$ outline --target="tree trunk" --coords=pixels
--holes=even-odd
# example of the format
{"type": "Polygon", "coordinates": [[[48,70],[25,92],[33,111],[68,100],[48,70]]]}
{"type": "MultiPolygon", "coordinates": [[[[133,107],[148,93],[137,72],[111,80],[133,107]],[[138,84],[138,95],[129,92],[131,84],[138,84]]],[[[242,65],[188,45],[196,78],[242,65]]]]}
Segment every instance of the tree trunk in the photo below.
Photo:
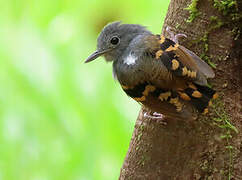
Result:
{"type": "Polygon", "coordinates": [[[221,1],[209,0],[193,0],[193,2],[185,0],[171,0],[165,22],[164,27],[169,26],[174,33],[185,33],[188,37],[179,43],[201,56],[210,64],[217,67],[214,69],[216,76],[210,83],[218,92],[220,96],[215,102],[208,115],[199,115],[197,119],[193,121],[163,118],[163,121],[146,118],[144,116],[144,111],[150,111],[143,107],[136,122],[135,128],[125,160],[120,173],[120,180],[129,179],[133,180],[140,179],[156,180],[159,179],[165,180],[174,179],[213,179],[217,180],[224,179],[233,179],[237,180],[242,179],[242,105],[242,37],[239,32],[242,32],[242,24],[241,20],[242,14],[242,9],[241,1],[224,0],[227,4],[221,3],[221,1]],[[192,2],[194,6],[189,10],[185,10],[192,2]],[[187,19],[193,22],[186,22],[187,19]],[[195,15],[194,19],[191,15],[195,15]]]}

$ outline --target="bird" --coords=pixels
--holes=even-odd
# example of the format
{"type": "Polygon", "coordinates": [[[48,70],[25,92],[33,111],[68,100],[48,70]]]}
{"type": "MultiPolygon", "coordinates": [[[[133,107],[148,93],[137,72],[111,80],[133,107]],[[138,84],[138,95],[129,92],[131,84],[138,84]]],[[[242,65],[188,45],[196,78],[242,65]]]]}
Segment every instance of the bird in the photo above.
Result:
{"type": "Polygon", "coordinates": [[[113,74],[114,78],[120,83],[121,87],[127,95],[142,105],[149,110],[145,115],[152,118],[161,118],[165,116],[177,118],[190,118],[197,113],[208,114],[208,107],[212,105],[212,100],[217,98],[218,94],[212,88],[208,87],[207,78],[215,78],[215,74],[211,67],[193,52],[178,43],[178,38],[187,35],[183,34],[174,35],[168,26],[166,29],[170,35],[170,39],[161,34],[154,34],[144,26],[137,24],[124,24],[119,21],[107,24],[100,33],[97,39],[97,50],[89,56],[85,61],[86,64],[102,56],[108,62],[112,62],[113,74]]]}

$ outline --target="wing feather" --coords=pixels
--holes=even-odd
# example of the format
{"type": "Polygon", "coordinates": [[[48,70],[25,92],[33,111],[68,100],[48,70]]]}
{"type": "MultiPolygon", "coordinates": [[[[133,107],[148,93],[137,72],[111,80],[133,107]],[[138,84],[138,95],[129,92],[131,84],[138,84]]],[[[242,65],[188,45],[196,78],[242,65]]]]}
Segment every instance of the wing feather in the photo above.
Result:
{"type": "Polygon", "coordinates": [[[207,78],[212,78],[215,76],[213,71],[211,67],[194,53],[186,48],[182,46],[177,44],[171,40],[167,38],[164,38],[164,36],[158,36],[159,40],[158,42],[160,45],[155,54],[156,59],[160,59],[166,67],[169,70],[176,76],[192,79],[190,80],[200,85],[206,85],[207,83],[207,78]]]}

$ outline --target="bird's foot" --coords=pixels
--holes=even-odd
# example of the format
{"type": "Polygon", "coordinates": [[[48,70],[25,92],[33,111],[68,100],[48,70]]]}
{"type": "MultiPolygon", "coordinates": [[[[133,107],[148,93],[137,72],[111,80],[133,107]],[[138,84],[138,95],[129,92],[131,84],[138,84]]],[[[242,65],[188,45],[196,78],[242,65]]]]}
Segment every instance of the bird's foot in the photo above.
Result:
{"type": "Polygon", "coordinates": [[[144,117],[155,119],[162,119],[163,117],[163,115],[159,113],[155,112],[154,112],[151,114],[150,114],[146,112],[144,113],[144,117]]]}
{"type": "Polygon", "coordinates": [[[166,30],[169,34],[171,40],[174,41],[174,42],[179,44],[179,39],[180,37],[184,37],[187,38],[187,35],[185,34],[180,33],[175,35],[171,30],[169,26],[168,27],[167,25],[166,30]]]}
{"type": "Polygon", "coordinates": [[[160,120],[160,121],[163,125],[167,125],[167,122],[164,121],[164,116],[162,114],[155,112],[154,112],[151,114],[147,112],[145,112],[144,115],[145,118],[156,119],[156,120],[160,120]]]}

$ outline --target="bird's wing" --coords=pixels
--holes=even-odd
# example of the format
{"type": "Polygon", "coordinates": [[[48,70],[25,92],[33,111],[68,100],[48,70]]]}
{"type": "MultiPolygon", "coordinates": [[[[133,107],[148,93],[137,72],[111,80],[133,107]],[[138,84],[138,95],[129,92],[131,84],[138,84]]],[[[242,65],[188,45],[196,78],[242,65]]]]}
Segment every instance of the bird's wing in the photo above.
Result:
{"type": "Polygon", "coordinates": [[[157,41],[157,45],[153,46],[157,49],[152,48],[156,60],[161,60],[162,62],[166,67],[174,76],[183,77],[189,79],[194,82],[201,85],[206,85],[207,83],[207,78],[212,78],[214,77],[214,73],[210,66],[208,65],[196,55],[196,54],[182,46],[169,39],[164,37],[165,36],[156,35],[157,41]]]}
{"type": "MultiPolygon", "coordinates": [[[[131,46],[141,54],[139,63],[137,73],[132,73],[132,76],[139,75],[139,78],[135,78],[135,83],[130,85],[121,83],[123,89],[127,95],[148,107],[153,111],[156,111],[168,115],[177,112],[183,115],[184,111],[184,104],[188,105],[190,103],[200,112],[206,113],[211,99],[216,98],[215,91],[206,86],[207,82],[207,78],[213,78],[214,74],[211,68],[197,56],[192,52],[170,40],[162,36],[148,35],[144,38],[140,38],[131,46]]],[[[128,78],[132,80],[132,77],[128,78]]]]}
{"type": "Polygon", "coordinates": [[[206,77],[207,78],[214,78],[215,76],[215,75],[211,67],[199,57],[193,52],[182,46],[179,46],[179,50],[186,54],[187,58],[191,58],[191,62],[192,60],[197,66],[198,68],[199,66],[198,70],[202,72],[206,77]]]}

